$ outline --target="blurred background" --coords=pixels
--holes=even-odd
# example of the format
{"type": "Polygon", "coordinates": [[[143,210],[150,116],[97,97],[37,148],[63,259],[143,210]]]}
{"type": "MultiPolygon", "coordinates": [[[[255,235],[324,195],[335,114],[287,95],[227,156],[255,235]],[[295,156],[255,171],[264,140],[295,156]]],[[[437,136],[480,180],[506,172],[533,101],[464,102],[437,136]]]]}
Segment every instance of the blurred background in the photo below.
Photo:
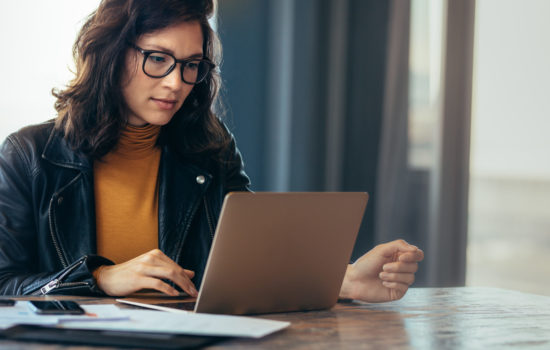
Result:
{"type": "MultiPolygon", "coordinates": [[[[539,0],[219,0],[215,23],[224,47],[222,99],[225,105],[225,120],[235,134],[255,191],[368,191],[371,197],[354,252],[354,258],[378,243],[401,237],[423,248],[426,254],[415,286],[492,286],[550,295],[550,90],[550,24],[545,19],[550,11],[550,1],[539,0]]],[[[62,87],[71,77],[71,47],[84,18],[97,7],[99,0],[24,0],[0,3],[0,34],[3,47],[0,68],[0,140],[23,126],[55,117],[51,88],[62,87]]]]}

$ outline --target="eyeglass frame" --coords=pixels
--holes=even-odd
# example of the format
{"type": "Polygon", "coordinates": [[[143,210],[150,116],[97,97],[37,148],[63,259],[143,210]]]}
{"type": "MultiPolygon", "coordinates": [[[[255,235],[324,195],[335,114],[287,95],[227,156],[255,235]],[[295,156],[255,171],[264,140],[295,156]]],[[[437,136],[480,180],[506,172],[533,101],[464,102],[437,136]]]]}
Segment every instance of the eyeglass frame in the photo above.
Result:
{"type": "Polygon", "coordinates": [[[207,77],[210,72],[216,68],[216,64],[207,58],[199,58],[178,59],[172,54],[164,51],[156,50],[145,50],[134,44],[130,44],[128,45],[141,53],[144,57],[142,65],[142,70],[148,77],[159,79],[167,76],[174,70],[178,63],[182,63],[180,71],[180,75],[183,82],[189,85],[195,85],[201,83],[207,77]],[[145,65],[147,60],[150,55],[155,53],[159,53],[162,54],[167,55],[173,58],[175,62],[163,75],[159,76],[152,75],[147,73],[145,69],[145,65]],[[200,61],[204,62],[208,65],[209,69],[203,78],[193,83],[187,82],[184,78],[184,64],[194,61],[200,61]]]}

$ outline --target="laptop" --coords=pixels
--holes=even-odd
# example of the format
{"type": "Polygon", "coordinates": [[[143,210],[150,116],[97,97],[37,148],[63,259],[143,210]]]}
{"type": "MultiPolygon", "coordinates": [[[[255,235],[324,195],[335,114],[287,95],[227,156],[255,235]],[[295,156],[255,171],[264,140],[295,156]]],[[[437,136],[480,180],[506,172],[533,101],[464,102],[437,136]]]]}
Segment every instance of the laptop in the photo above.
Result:
{"type": "MultiPolygon", "coordinates": [[[[368,194],[361,192],[292,192],[288,193],[260,192],[232,192],[225,197],[198,298],[194,306],[194,311],[200,313],[231,314],[255,314],[326,309],[335,305],[359,229],[368,199],[368,194]]],[[[168,302],[161,306],[171,306],[168,302]]]]}

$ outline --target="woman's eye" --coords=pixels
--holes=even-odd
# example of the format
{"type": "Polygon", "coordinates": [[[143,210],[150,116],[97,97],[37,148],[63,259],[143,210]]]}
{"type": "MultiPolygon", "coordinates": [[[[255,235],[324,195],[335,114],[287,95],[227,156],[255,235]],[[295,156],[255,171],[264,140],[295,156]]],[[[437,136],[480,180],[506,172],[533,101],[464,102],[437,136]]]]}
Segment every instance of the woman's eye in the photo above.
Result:
{"type": "Polygon", "coordinates": [[[199,66],[199,62],[197,61],[195,62],[187,62],[185,68],[188,69],[193,70],[197,70],[199,66]]]}
{"type": "Polygon", "coordinates": [[[153,63],[165,63],[166,61],[166,57],[158,55],[150,55],[149,57],[149,61],[153,63]]]}

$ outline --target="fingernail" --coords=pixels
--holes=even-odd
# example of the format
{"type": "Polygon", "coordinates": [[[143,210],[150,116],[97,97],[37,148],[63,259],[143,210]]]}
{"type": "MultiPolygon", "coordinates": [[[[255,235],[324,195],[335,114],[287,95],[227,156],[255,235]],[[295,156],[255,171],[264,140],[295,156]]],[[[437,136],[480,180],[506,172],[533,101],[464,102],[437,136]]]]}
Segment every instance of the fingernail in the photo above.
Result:
{"type": "Polygon", "coordinates": [[[198,291],[194,288],[192,288],[192,295],[195,297],[199,296],[198,295],[198,291]]]}
{"type": "Polygon", "coordinates": [[[387,278],[388,276],[388,274],[384,272],[381,272],[379,275],[380,278],[383,279],[387,278]]]}

